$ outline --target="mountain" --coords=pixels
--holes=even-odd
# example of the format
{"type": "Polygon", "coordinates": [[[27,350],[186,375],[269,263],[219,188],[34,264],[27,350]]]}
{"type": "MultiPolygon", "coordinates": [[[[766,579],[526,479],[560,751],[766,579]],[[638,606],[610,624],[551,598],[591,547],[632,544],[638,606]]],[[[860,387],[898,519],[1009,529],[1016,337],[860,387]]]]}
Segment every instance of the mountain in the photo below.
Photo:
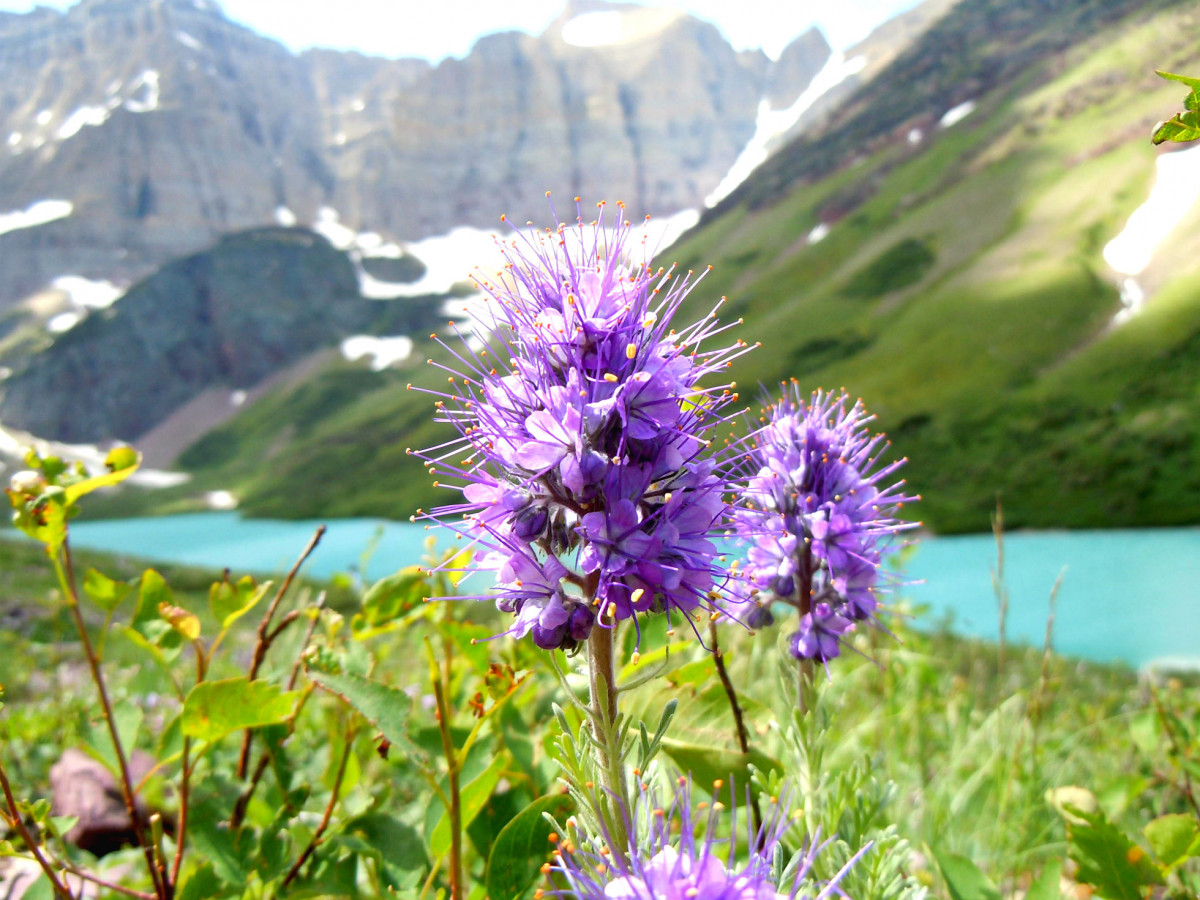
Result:
{"type": "Polygon", "coordinates": [[[0,247],[0,309],[9,308],[65,274],[129,285],[175,257],[199,251],[226,233],[275,224],[312,223],[335,216],[356,232],[377,232],[386,240],[415,239],[465,225],[493,227],[501,211],[520,221],[538,212],[543,192],[620,198],[651,214],[698,207],[753,134],[760,98],[790,104],[831,53],[823,38],[809,33],[779,68],[760,53],[736,53],[713,27],[687,16],[628,5],[590,2],[573,6],[539,38],[516,33],[486,36],[466,58],[438,64],[318,50],[295,57],[278,44],[229,21],[211,0],[82,0],[64,14],[41,8],[24,15],[0,14],[0,53],[6,73],[0,96],[0,247]]]}
{"type": "MultiPolygon", "coordinates": [[[[804,386],[844,387],[864,399],[905,456],[910,486],[924,496],[916,514],[938,531],[986,530],[999,495],[1010,527],[1126,527],[1200,521],[1200,291],[1200,149],[1162,155],[1148,143],[1153,124],[1178,109],[1182,90],[1153,76],[1153,68],[1189,72],[1200,53],[1193,5],[1103,0],[963,0],[811,131],[782,149],[668,253],[684,267],[714,264],[691,308],[703,314],[724,294],[723,316],[744,318],[737,334],[764,346],[742,359],[732,375],[745,387],[796,376],[804,386]],[[1118,235],[1139,236],[1129,216],[1149,198],[1157,173],[1179,222],[1149,255],[1149,265],[1107,262],[1105,250],[1118,235]]],[[[194,483],[155,495],[126,493],[107,509],[187,509],[202,490],[230,489],[252,514],[300,516],[368,514],[398,517],[440,498],[402,448],[437,443],[427,396],[404,391],[405,381],[436,384],[436,375],[414,360],[375,379],[342,363],[302,385],[281,386],[195,444],[181,458],[194,483]],[[283,428],[292,439],[283,447],[274,438],[283,428]]],[[[415,359],[444,352],[419,344],[415,359]]]]}

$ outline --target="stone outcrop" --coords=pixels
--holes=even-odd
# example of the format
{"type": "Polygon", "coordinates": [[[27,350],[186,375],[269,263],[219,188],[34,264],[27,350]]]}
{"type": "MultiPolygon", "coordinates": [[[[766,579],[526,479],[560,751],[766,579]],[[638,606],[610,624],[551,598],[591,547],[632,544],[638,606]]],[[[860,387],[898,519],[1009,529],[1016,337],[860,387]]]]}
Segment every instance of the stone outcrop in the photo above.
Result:
{"type": "Polygon", "coordinates": [[[625,201],[638,213],[666,214],[701,204],[753,133],[758,100],[769,90],[773,103],[789,103],[830,53],[822,40],[803,36],[776,66],[759,53],[736,53],[710,24],[659,9],[593,2],[573,6],[539,38],[511,32],[482,38],[467,57],[438,64],[315,50],[298,56],[228,20],[211,0],[83,0],[64,14],[41,8],[25,15],[0,14],[0,52],[6,75],[0,86],[0,216],[49,198],[71,202],[71,214],[47,224],[0,233],[0,308],[11,305],[66,273],[131,283],[176,256],[200,250],[223,233],[283,221],[314,222],[322,205],[336,208],[347,225],[398,239],[418,238],[464,224],[490,226],[502,210],[516,219],[544,215],[543,192],[625,201]],[[620,38],[606,43],[586,17],[599,15],[620,38]]]}

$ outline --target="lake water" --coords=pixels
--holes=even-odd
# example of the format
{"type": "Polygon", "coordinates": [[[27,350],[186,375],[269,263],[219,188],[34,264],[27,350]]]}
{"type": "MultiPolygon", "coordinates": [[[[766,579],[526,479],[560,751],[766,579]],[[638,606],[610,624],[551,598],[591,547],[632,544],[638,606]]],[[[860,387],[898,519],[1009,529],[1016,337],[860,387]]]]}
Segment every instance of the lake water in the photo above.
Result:
{"type": "MultiPolygon", "coordinates": [[[[1061,571],[1066,570],[1058,596],[1053,644],[1061,652],[1100,661],[1124,661],[1136,667],[1163,660],[1200,665],[1200,528],[1114,531],[1014,533],[1005,537],[1005,572],[1010,598],[1007,626],[1008,640],[1042,645],[1051,590],[1061,571]]],[[[236,513],[216,512],[138,519],[71,523],[74,546],[138,555],[148,559],[271,574],[287,571],[319,523],[243,519],[236,513]]],[[[955,631],[995,639],[999,628],[990,571],[996,560],[995,542],[990,534],[923,539],[906,561],[898,593],[927,608],[921,619],[932,624],[950,615],[955,631]]],[[[364,519],[329,520],[327,533],[306,566],[306,573],[319,578],[355,568],[371,581],[420,559],[428,533],[419,525],[364,519]],[[374,550],[363,567],[363,553],[374,543],[374,550]]]]}

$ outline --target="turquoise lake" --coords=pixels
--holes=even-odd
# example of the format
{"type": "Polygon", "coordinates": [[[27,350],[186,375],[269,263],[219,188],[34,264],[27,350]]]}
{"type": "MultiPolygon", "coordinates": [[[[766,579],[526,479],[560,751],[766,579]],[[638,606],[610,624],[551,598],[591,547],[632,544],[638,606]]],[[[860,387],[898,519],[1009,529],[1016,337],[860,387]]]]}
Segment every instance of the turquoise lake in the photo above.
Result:
{"type": "MultiPolygon", "coordinates": [[[[1053,644],[1059,652],[1099,661],[1123,661],[1136,667],[1162,660],[1200,666],[1200,528],[1014,533],[1005,537],[1005,574],[1010,597],[1007,631],[1009,640],[1042,645],[1052,588],[1061,571],[1066,568],[1057,602],[1053,644]]],[[[73,545],[139,556],[149,560],[231,568],[235,572],[277,574],[289,568],[319,523],[242,519],[237,513],[214,512],[152,518],[71,523],[73,545]]],[[[996,545],[990,534],[922,539],[898,576],[897,594],[929,609],[917,620],[933,625],[948,618],[959,633],[994,639],[998,633],[997,609],[990,573],[996,562],[996,545]]],[[[327,533],[305,568],[315,578],[354,569],[371,581],[420,559],[427,533],[422,526],[368,519],[329,520],[327,533]],[[363,554],[374,541],[374,549],[363,570],[363,554]]]]}

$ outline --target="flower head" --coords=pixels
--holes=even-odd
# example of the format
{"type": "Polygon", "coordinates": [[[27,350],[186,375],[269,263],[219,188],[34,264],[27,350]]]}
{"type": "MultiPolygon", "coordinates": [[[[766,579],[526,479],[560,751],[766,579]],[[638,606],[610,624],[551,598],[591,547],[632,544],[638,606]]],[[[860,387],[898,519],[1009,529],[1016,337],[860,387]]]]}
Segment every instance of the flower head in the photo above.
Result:
{"type": "MultiPolygon", "coordinates": [[[[788,900],[813,880],[812,865],[822,846],[814,843],[800,853],[778,881],[773,868],[773,859],[790,824],[784,814],[786,804],[773,802],[769,819],[756,830],[745,815],[744,841],[740,842],[736,805],[727,811],[722,803],[709,804],[707,814],[697,816],[693,808],[690,780],[680,777],[668,809],[657,806],[654,792],[643,790],[634,809],[630,833],[644,835],[626,854],[614,852],[597,840],[562,841],[551,868],[568,885],[566,890],[548,891],[544,894],[588,900],[788,900]]],[[[816,886],[815,900],[838,893],[838,883],[857,857],[830,881],[816,886]]]]}
{"type": "Polygon", "coordinates": [[[765,424],[749,438],[750,477],[742,508],[736,514],[736,531],[749,545],[744,574],[752,589],[797,606],[801,613],[800,630],[788,642],[795,657],[826,662],[839,654],[841,638],[860,621],[875,619],[882,560],[896,534],[917,525],[897,518],[901,505],[914,499],[904,493],[904,482],[891,479],[904,460],[884,464],[881,458],[887,446],[882,435],[872,435],[867,426],[872,420],[859,401],[851,405],[846,395],[817,392],[806,399],[795,384],[769,409],[765,424]]]}
{"type": "Polygon", "coordinates": [[[696,280],[651,265],[645,249],[632,246],[632,229],[619,208],[614,219],[526,232],[499,246],[508,263],[495,280],[479,279],[486,309],[481,332],[454,354],[461,369],[448,368],[450,389],[439,395],[440,420],[453,424],[461,437],[447,445],[422,452],[432,473],[456,477],[466,501],[437,508],[429,515],[484,547],[474,566],[495,576],[497,605],[516,616],[511,634],[530,635],[539,646],[571,648],[586,638],[594,624],[608,626],[646,611],[689,613],[710,601],[725,579],[711,535],[728,523],[726,483],[707,452],[717,426],[728,420],[722,410],[737,398],[728,383],[702,387],[701,380],[725,371],[731,359],[747,349],[743,341],[714,351],[701,345],[723,330],[713,314],[688,327],[672,328],[672,319],[696,280]]]}

